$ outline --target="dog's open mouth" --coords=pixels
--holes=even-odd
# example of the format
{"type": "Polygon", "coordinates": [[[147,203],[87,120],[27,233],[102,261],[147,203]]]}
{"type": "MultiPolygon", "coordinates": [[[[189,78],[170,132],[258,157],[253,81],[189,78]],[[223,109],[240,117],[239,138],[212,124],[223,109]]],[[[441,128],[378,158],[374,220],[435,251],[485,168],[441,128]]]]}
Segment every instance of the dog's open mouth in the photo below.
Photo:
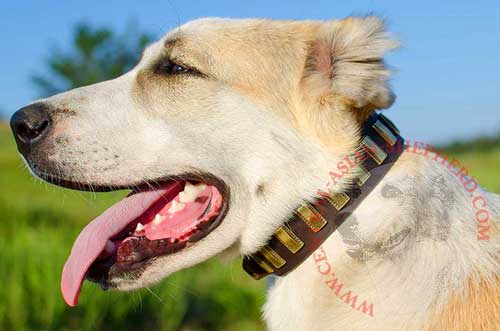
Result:
{"type": "Polygon", "coordinates": [[[61,287],[65,301],[72,306],[77,304],[81,286],[85,278],[98,283],[104,288],[112,286],[111,279],[124,273],[142,270],[156,257],[177,252],[204,238],[219,225],[227,212],[228,204],[228,195],[227,188],[222,181],[211,179],[210,181],[196,180],[179,179],[169,181],[154,189],[143,189],[134,191],[121,201],[111,207],[85,227],[74,243],[71,253],[63,269],[61,287]]]}

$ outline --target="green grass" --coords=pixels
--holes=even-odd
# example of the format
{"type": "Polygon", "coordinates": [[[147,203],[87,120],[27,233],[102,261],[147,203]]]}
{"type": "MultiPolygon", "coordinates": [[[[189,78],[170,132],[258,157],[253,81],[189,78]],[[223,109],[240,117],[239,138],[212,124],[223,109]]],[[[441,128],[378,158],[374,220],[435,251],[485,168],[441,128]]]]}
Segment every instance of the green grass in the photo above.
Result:
{"type": "Polygon", "coordinates": [[[458,141],[452,142],[445,146],[438,146],[438,149],[442,149],[445,153],[456,157],[471,173],[476,180],[485,188],[493,192],[500,193],[500,132],[493,136],[488,136],[480,137],[467,141],[458,141]]]}
{"type": "MultiPolygon", "coordinates": [[[[64,303],[59,291],[60,272],[74,239],[85,224],[122,196],[124,192],[95,194],[76,192],[62,189],[35,181],[25,169],[17,153],[11,136],[6,126],[0,124],[0,248],[0,330],[186,330],[226,330],[231,331],[264,330],[260,318],[260,310],[264,300],[264,282],[255,282],[242,272],[239,261],[227,264],[212,260],[190,269],[181,271],[151,289],[129,293],[103,292],[96,286],[86,282],[83,288],[80,303],[76,308],[69,308],[64,303]]],[[[490,190],[500,193],[500,147],[461,150],[453,149],[447,151],[458,158],[481,184],[490,190]]]]}
{"type": "Polygon", "coordinates": [[[481,186],[492,192],[500,193],[500,144],[495,147],[487,150],[477,150],[473,149],[466,153],[459,153],[451,151],[450,154],[453,155],[466,167],[481,186]]]}

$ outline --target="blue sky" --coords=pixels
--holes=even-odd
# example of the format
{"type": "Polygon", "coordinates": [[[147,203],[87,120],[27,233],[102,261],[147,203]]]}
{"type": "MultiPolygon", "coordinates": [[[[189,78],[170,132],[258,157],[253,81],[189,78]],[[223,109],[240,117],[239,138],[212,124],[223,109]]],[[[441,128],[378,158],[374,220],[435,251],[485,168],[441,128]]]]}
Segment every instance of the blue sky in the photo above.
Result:
{"type": "Polygon", "coordinates": [[[388,57],[389,64],[398,70],[392,82],[398,98],[394,106],[386,112],[401,128],[406,137],[434,143],[444,142],[452,139],[473,137],[483,134],[493,134],[500,131],[500,24],[500,0],[459,1],[371,1],[367,0],[347,1],[234,1],[147,0],[143,1],[122,0],[48,1],[3,0],[0,6],[0,110],[9,115],[38,96],[30,80],[31,74],[44,69],[44,62],[54,44],[63,47],[69,46],[74,24],[82,21],[123,30],[127,24],[135,20],[141,29],[159,35],[180,24],[194,18],[208,16],[231,17],[264,17],[282,19],[333,19],[355,14],[375,13],[388,19],[390,29],[402,42],[405,47],[388,57]]]}

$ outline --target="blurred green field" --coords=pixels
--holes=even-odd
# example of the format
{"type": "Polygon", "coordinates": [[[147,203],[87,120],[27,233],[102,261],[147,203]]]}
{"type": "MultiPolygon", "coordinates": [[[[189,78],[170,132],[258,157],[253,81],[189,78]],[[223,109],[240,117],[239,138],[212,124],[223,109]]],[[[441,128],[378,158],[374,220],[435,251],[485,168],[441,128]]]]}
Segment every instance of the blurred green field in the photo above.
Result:
{"type": "Polygon", "coordinates": [[[480,151],[473,150],[466,153],[458,153],[450,152],[450,154],[455,155],[460,162],[466,167],[481,186],[492,192],[500,193],[500,146],[487,150],[480,151]]]}
{"type": "MultiPolygon", "coordinates": [[[[60,271],[74,239],[87,222],[101,212],[114,201],[123,196],[124,192],[93,194],[64,190],[35,181],[29,174],[20,160],[7,127],[0,123],[0,214],[1,219],[0,236],[0,278],[3,282],[0,289],[0,330],[191,330],[229,330],[240,331],[264,329],[260,316],[261,306],[264,302],[264,282],[255,282],[242,272],[239,261],[227,264],[213,260],[191,269],[179,272],[154,288],[129,293],[103,292],[94,284],[85,283],[79,305],[75,308],[69,308],[64,303],[59,291],[60,271]]],[[[451,152],[466,166],[482,185],[492,191],[500,192],[500,149],[497,143],[495,148],[451,152]]]]}

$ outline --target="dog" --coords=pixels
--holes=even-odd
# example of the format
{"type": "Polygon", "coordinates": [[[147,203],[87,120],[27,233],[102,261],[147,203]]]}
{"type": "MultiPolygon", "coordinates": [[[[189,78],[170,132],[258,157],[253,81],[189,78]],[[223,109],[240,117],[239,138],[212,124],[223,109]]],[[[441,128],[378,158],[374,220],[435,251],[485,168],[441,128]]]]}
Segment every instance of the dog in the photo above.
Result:
{"type": "MultiPolygon", "coordinates": [[[[330,175],[340,161],[358,149],[364,123],[378,111],[391,107],[395,98],[389,83],[391,71],[384,62],[384,55],[398,47],[398,42],[388,33],[384,21],[374,15],[326,21],[280,21],[261,19],[200,18],[176,28],[146,48],[139,63],[124,76],[39,100],[15,112],[10,122],[20,153],[33,174],[43,180],[71,189],[101,191],[132,189],[131,194],[88,225],[76,241],[63,271],[62,290],[67,304],[75,305],[84,278],[100,283],[104,289],[132,290],[156,283],[175,272],[223,253],[249,257],[263,247],[300,205],[318,198],[318,190],[340,193],[348,189],[356,175],[347,172],[333,187],[330,175]]],[[[480,197],[473,200],[462,184],[470,177],[453,175],[459,170],[424,156],[425,148],[405,149],[380,181],[340,227],[286,275],[278,277],[269,289],[262,316],[271,330],[499,330],[499,241],[500,197],[477,187],[480,197]],[[489,217],[477,223],[478,207],[489,217]]]]}

